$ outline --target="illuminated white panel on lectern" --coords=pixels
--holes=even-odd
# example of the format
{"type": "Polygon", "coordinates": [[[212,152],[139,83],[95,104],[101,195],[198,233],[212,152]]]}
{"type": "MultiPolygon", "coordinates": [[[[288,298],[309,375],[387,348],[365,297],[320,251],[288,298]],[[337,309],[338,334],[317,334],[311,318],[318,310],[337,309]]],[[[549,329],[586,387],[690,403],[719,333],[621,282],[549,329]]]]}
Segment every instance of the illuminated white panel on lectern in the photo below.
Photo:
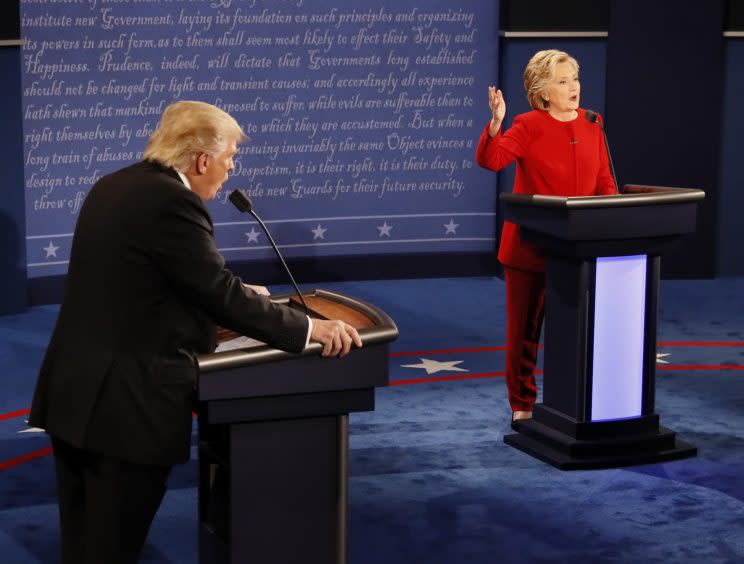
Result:
{"type": "Polygon", "coordinates": [[[591,421],[601,421],[641,416],[643,379],[643,348],[645,317],[647,255],[633,256],[607,257],[597,257],[595,293],[591,421]]]}

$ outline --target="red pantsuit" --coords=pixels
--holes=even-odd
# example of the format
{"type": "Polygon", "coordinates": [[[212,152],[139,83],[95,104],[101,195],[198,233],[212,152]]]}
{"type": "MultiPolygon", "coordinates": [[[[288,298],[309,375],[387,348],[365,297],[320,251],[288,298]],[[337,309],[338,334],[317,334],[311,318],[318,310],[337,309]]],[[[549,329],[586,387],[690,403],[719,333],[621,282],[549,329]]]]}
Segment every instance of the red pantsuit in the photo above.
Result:
{"type": "Polygon", "coordinates": [[[539,341],[544,312],[545,296],[545,273],[520,270],[504,267],[507,297],[507,326],[506,379],[509,401],[513,411],[531,411],[537,397],[537,390],[534,373],[536,364],[539,341]]]}
{"type": "MultiPolygon", "coordinates": [[[[517,116],[506,132],[499,131],[493,138],[489,137],[487,124],[480,138],[476,153],[476,161],[483,167],[497,171],[516,160],[516,173],[513,192],[517,193],[568,196],[610,195],[617,192],[610,170],[601,130],[598,125],[585,120],[585,110],[579,109],[576,119],[564,122],[556,120],[547,111],[536,110],[517,116]]],[[[497,259],[505,266],[507,299],[507,330],[506,379],[511,407],[515,411],[531,411],[536,399],[534,371],[544,309],[545,289],[545,260],[539,249],[520,240],[518,226],[505,220],[497,259]]]]}

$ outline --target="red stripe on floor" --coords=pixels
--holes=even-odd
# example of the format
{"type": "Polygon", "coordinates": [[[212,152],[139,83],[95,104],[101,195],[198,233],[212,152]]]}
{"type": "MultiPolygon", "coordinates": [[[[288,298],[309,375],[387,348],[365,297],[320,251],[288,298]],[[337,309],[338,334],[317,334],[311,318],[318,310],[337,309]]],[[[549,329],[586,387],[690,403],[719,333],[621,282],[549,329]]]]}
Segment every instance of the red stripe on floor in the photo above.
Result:
{"type": "Polygon", "coordinates": [[[52,447],[46,447],[17,457],[0,462],[0,472],[19,465],[48,455],[52,453],[52,447]]]}
{"type": "Polygon", "coordinates": [[[422,351],[402,352],[396,352],[388,354],[391,357],[416,356],[422,355],[451,354],[467,352],[482,352],[501,351],[505,350],[506,346],[495,346],[493,347],[463,348],[455,349],[426,350],[422,351]]]}
{"type": "MultiPolygon", "coordinates": [[[[506,376],[504,371],[497,371],[495,372],[491,372],[471,374],[463,374],[428,377],[390,381],[388,385],[391,386],[395,386],[417,384],[445,381],[450,381],[487,378],[500,377],[506,376]]],[[[543,370],[536,370],[535,374],[542,374],[543,370]]]]}
{"type": "Polygon", "coordinates": [[[665,341],[656,343],[659,346],[678,346],[701,347],[717,347],[740,346],[744,346],[744,341],[712,341],[708,342],[692,341],[665,341]]]}
{"type": "Polygon", "coordinates": [[[30,413],[30,409],[29,408],[6,413],[4,414],[0,414],[0,421],[6,420],[26,415],[30,413]]]}
{"type": "MultiPolygon", "coordinates": [[[[506,376],[503,370],[498,372],[492,372],[473,374],[467,374],[449,375],[437,377],[428,377],[390,381],[388,386],[395,386],[428,383],[443,381],[451,381],[506,376]]],[[[657,370],[672,371],[699,370],[744,370],[744,365],[657,365],[657,370]]],[[[535,370],[536,375],[544,374],[542,370],[535,370]]]]}
{"type": "MultiPolygon", "coordinates": [[[[416,351],[402,351],[389,353],[389,357],[398,357],[428,355],[445,354],[468,353],[503,351],[507,348],[504,346],[493,346],[491,347],[459,348],[455,349],[439,349],[416,351]]],[[[744,341],[712,341],[708,342],[696,341],[663,341],[657,343],[657,346],[698,347],[731,347],[744,346],[744,341]]],[[[540,343],[539,348],[545,348],[540,343]]]]}
{"type": "Polygon", "coordinates": [[[675,370],[683,371],[688,370],[744,370],[744,365],[657,365],[657,370],[664,370],[668,371],[675,370]]]}

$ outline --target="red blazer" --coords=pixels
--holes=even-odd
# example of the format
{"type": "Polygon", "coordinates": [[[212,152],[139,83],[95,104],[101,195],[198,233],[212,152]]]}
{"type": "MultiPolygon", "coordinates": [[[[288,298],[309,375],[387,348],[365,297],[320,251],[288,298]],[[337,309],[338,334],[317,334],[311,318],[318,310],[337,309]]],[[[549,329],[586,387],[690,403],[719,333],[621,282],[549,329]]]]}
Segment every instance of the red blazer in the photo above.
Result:
{"type": "MultiPolygon", "coordinates": [[[[476,160],[480,166],[497,171],[516,160],[517,165],[513,193],[571,196],[606,195],[617,192],[610,170],[602,133],[598,125],[585,120],[585,109],[579,109],[577,119],[567,122],[561,122],[552,117],[547,111],[535,110],[516,116],[510,129],[504,133],[500,130],[494,138],[489,137],[487,124],[480,138],[476,153],[476,160]]],[[[505,220],[498,255],[499,261],[506,266],[529,271],[545,271],[545,262],[542,253],[535,247],[520,241],[518,226],[505,220]]]]}

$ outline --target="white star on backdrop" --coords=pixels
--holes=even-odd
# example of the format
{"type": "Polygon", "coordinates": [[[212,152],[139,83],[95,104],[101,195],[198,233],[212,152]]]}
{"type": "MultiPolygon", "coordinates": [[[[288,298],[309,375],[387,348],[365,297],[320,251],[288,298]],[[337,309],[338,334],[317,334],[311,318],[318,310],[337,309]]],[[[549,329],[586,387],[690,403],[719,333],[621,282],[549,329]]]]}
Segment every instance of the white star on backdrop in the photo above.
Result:
{"type": "Polygon", "coordinates": [[[59,248],[58,246],[54,246],[52,241],[50,241],[48,246],[43,248],[44,251],[46,251],[46,256],[45,258],[55,257],[56,258],[57,257],[56,252],[59,248]]]}
{"type": "Polygon", "coordinates": [[[457,227],[459,227],[459,224],[455,224],[451,218],[449,224],[444,224],[445,230],[446,228],[445,234],[457,234],[456,231],[457,227]]]}
{"type": "Polygon", "coordinates": [[[320,239],[324,239],[324,234],[327,230],[327,228],[323,228],[319,223],[318,225],[315,229],[311,229],[314,235],[313,240],[320,239]]]}
{"type": "Polygon", "coordinates": [[[657,364],[668,364],[668,361],[662,359],[665,357],[670,356],[670,353],[658,353],[657,351],[656,356],[656,360],[657,364]]]}
{"type": "Polygon", "coordinates": [[[246,232],[245,234],[248,238],[248,243],[254,242],[258,243],[258,235],[261,233],[258,231],[256,231],[254,227],[252,227],[250,232],[246,232]]]}
{"type": "Polygon", "coordinates": [[[458,361],[442,362],[424,358],[420,358],[422,364],[412,365],[402,365],[402,367],[417,368],[426,370],[427,374],[432,374],[441,371],[461,371],[466,372],[468,370],[454,366],[460,364],[465,361],[458,361]]]}
{"type": "Polygon", "coordinates": [[[386,220],[383,225],[379,226],[376,228],[380,231],[379,235],[380,237],[385,236],[390,237],[390,232],[393,226],[387,224],[386,220]]]}

